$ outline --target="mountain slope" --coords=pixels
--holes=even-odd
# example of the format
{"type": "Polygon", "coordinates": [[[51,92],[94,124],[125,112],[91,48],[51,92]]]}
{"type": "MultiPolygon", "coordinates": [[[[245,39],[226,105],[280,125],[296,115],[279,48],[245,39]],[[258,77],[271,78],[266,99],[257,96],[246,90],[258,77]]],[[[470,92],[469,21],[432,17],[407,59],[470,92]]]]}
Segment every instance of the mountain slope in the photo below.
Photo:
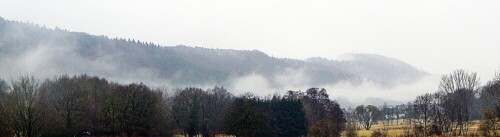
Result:
{"type": "Polygon", "coordinates": [[[126,39],[109,38],[105,36],[98,36],[58,29],[50,29],[36,25],[6,20],[0,17],[0,77],[7,77],[22,74],[34,74],[40,77],[51,77],[64,74],[77,74],[86,73],[92,75],[97,75],[111,79],[126,82],[142,82],[158,85],[167,83],[172,86],[178,87],[200,85],[227,85],[232,83],[235,78],[251,75],[258,75],[264,77],[271,87],[284,87],[292,81],[298,81],[301,85],[314,86],[319,86],[337,83],[343,81],[358,84],[365,80],[373,81],[384,86],[392,86],[399,83],[406,83],[411,82],[425,75],[425,73],[399,60],[378,55],[368,54],[353,54],[350,60],[332,60],[320,58],[312,58],[305,60],[300,60],[271,57],[264,53],[256,50],[249,51],[244,50],[211,49],[196,47],[178,46],[172,47],[126,39]]]}

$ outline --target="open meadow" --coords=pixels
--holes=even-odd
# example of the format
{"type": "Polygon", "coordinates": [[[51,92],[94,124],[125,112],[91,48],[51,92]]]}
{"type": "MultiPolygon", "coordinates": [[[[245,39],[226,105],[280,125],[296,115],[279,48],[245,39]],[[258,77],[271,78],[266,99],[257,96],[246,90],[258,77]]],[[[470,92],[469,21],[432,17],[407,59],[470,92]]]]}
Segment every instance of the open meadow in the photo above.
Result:
{"type": "MultiPolygon", "coordinates": [[[[397,125],[396,120],[392,120],[393,124],[392,125],[389,121],[389,125],[384,126],[383,122],[381,122],[381,121],[374,125],[368,130],[362,129],[364,128],[359,128],[357,131],[359,137],[371,137],[373,132],[378,131],[384,132],[384,128],[387,132],[388,137],[402,137],[412,133],[412,130],[413,126],[411,125],[406,121],[399,120],[397,125]]],[[[481,135],[479,130],[479,121],[472,121],[468,131],[468,135],[471,136],[476,135],[481,135]]],[[[344,137],[345,135],[345,130],[343,135],[344,137]]],[[[498,130],[496,134],[500,133],[498,130]]]]}

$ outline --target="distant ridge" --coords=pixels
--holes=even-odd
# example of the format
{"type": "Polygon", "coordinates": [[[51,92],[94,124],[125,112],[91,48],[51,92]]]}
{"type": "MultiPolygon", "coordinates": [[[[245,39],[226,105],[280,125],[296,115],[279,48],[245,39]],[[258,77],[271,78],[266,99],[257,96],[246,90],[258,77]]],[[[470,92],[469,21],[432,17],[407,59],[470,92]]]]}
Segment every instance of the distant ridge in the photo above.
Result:
{"type": "Polygon", "coordinates": [[[38,25],[6,20],[0,17],[0,76],[7,77],[18,74],[35,74],[42,77],[53,77],[57,75],[86,73],[92,75],[96,75],[116,80],[143,82],[150,84],[157,84],[168,83],[172,86],[213,85],[226,85],[231,83],[234,78],[243,77],[249,75],[257,75],[262,76],[269,82],[271,87],[282,87],[286,85],[281,79],[289,79],[299,81],[304,85],[313,86],[319,86],[337,83],[343,81],[348,82],[354,85],[366,80],[388,87],[401,83],[409,83],[417,80],[428,73],[419,70],[408,64],[396,59],[374,54],[349,54],[349,59],[335,60],[315,57],[304,60],[271,57],[265,53],[255,50],[210,49],[206,48],[182,46],[160,46],[156,44],[143,42],[137,40],[110,38],[103,36],[96,36],[80,32],[74,32],[58,29],[49,29],[38,25]],[[281,77],[298,74],[302,76],[293,78],[281,77]]]}

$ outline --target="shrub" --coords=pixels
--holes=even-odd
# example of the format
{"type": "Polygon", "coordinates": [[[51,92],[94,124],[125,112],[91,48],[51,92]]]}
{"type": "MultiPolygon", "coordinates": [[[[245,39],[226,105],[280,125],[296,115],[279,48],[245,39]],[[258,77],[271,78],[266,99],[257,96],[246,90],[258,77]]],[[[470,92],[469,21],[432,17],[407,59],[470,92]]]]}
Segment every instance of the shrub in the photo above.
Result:
{"type": "Polygon", "coordinates": [[[479,130],[484,136],[488,136],[494,133],[496,124],[496,112],[491,109],[488,108],[484,110],[483,114],[479,128],[479,130]]]}
{"type": "Polygon", "coordinates": [[[386,134],[388,133],[382,130],[378,130],[373,132],[372,131],[371,137],[387,137],[388,135],[386,134]]]}
{"type": "Polygon", "coordinates": [[[356,124],[353,122],[348,122],[346,126],[345,132],[345,136],[350,137],[357,137],[358,135],[357,129],[356,128],[356,124]]]}

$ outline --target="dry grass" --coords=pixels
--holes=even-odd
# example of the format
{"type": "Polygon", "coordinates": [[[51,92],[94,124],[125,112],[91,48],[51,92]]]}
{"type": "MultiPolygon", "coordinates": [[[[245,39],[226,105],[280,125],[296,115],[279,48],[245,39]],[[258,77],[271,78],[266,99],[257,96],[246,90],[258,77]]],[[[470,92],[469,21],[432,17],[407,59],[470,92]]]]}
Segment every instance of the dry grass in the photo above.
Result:
{"type": "Polygon", "coordinates": [[[379,124],[374,125],[368,130],[362,129],[358,130],[358,136],[361,137],[370,137],[373,132],[378,130],[383,131],[384,129],[384,127],[387,131],[389,136],[402,136],[404,132],[404,128],[410,125],[405,122],[403,123],[401,119],[398,123],[400,124],[396,124],[396,122],[394,119],[393,124],[394,125],[384,126],[381,121],[379,124]]]}
{"type": "MultiPolygon", "coordinates": [[[[396,124],[396,120],[394,120],[392,126],[390,123],[389,126],[384,126],[382,122],[380,122],[377,124],[372,126],[370,130],[359,129],[358,132],[358,136],[361,137],[370,137],[373,132],[378,130],[382,131],[385,128],[387,130],[388,134],[388,136],[392,137],[403,136],[404,134],[405,128],[410,128],[410,124],[405,121],[404,122],[401,120],[398,121],[398,124],[396,124]]],[[[479,125],[479,121],[472,121],[471,123],[470,121],[469,133],[477,133],[478,131],[479,125]]],[[[233,137],[235,136],[218,134],[216,137],[233,137]]],[[[183,135],[174,135],[177,137],[183,137],[183,135]]],[[[497,132],[500,136],[500,131],[498,131],[497,132]]]]}
{"type": "MultiPolygon", "coordinates": [[[[396,121],[392,121],[394,125],[384,126],[381,121],[377,124],[372,126],[370,130],[359,129],[358,132],[358,136],[361,137],[370,137],[373,132],[378,130],[383,131],[384,128],[387,129],[388,135],[389,136],[391,137],[402,136],[404,135],[405,128],[410,129],[410,124],[408,124],[405,120],[403,123],[401,119],[398,123],[400,124],[396,124],[396,121]]],[[[480,121],[473,121],[470,123],[469,132],[471,134],[478,134],[479,122],[480,121]]],[[[500,135],[500,131],[496,131],[499,133],[500,135]]]]}

